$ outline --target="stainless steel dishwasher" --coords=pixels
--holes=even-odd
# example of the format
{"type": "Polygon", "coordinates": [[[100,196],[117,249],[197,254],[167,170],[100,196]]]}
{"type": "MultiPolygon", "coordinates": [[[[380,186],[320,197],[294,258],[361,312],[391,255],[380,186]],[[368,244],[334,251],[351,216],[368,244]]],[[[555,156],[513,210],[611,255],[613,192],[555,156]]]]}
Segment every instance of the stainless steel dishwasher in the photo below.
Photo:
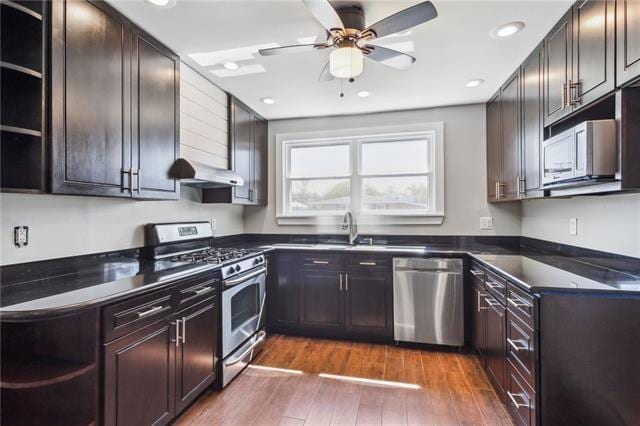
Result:
{"type": "Polygon", "coordinates": [[[415,342],[463,347],[464,343],[463,282],[463,264],[462,259],[416,258],[394,258],[393,267],[394,323],[394,341],[415,342]]]}

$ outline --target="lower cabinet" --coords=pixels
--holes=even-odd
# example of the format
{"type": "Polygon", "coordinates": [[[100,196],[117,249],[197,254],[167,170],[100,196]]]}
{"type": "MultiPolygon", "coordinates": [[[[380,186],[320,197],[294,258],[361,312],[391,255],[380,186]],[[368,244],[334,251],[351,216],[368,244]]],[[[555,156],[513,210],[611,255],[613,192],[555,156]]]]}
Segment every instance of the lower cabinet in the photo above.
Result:
{"type": "Polygon", "coordinates": [[[482,366],[486,367],[486,344],[487,322],[487,312],[488,306],[485,299],[487,295],[484,290],[484,283],[482,277],[482,273],[472,267],[472,296],[471,301],[472,325],[472,344],[479,354],[482,366]]]}
{"type": "Polygon", "coordinates": [[[328,328],[342,328],[344,315],[343,296],[342,297],[344,282],[343,273],[339,271],[324,270],[320,268],[316,269],[301,270],[299,275],[300,297],[300,326],[328,328]]]}
{"type": "Polygon", "coordinates": [[[350,270],[345,275],[345,332],[367,335],[393,336],[393,322],[392,303],[387,302],[393,297],[388,294],[391,289],[389,273],[385,269],[379,270],[371,268],[374,270],[350,270]]]}
{"type": "Polygon", "coordinates": [[[296,327],[299,323],[299,316],[298,255],[294,253],[280,253],[273,255],[268,255],[267,260],[269,272],[267,275],[267,290],[266,294],[267,306],[267,320],[270,326],[275,327],[296,327]]]}
{"type": "Polygon", "coordinates": [[[506,404],[509,412],[518,425],[522,425],[527,426],[536,424],[536,402],[535,393],[521,376],[510,361],[507,364],[506,392],[507,398],[506,404]]]}
{"type": "Polygon", "coordinates": [[[486,299],[488,306],[486,317],[486,369],[489,376],[500,395],[504,395],[506,367],[506,308],[500,302],[488,296],[486,299]]]}

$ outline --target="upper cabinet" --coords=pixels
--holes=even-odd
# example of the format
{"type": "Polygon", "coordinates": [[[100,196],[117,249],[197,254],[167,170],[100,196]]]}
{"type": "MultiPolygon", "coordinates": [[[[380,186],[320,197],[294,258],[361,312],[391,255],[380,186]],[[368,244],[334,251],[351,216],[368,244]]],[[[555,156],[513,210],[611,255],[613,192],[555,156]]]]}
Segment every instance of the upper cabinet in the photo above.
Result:
{"type": "Polygon", "coordinates": [[[486,106],[487,164],[487,195],[489,201],[498,201],[500,190],[499,186],[502,179],[501,157],[502,153],[501,104],[500,92],[490,99],[486,106]]]}
{"type": "Polygon", "coordinates": [[[540,164],[540,144],[543,139],[543,125],[542,121],[543,101],[542,91],[543,87],[543,75],[542,71],[543,59],[543,49],[540,45],[525,61],[521,67],[521,123],[522,127],[521,154],[522,158],[521,165],[521,185],[519,189],[521,197],[526,197],[539,195],[539,189],[541,185],[540,164]]]}
{"type": "Polygon", "coordinates": [[[179,153],[179,59],[174,53],[133,25],[123,16],[105,3],[82,0],[67,0],[52,2],[52,44],[51,85],[52,144],[51,189],[53,193],[163,199],[179,199],[179,182],[169,177],[169,170],[179,153]]]}
{"type": "Polygon", "coordinates": [[[230,203],[246,205],[266,205],[268,196],[267,184],[268,174],[268,122],[249,107],[233,96],[229,96],[229,168],[244,179],[244,185],[235,187],[206,189],[203,190],[203,203],[230,203]]]}
{"type": "Polygon", "coordinates": [[[569,10],[544,39],[545,58],[544,63],[544,93],[545,97],[544,110],[544,125],[551,125],[569,114],[586,106],[611,92],[615,87],[615,2],[611,0],[580,0],[569,10]]]}
{"type": "Polygon", "coordinates": [[[640,1],[634,0],[617,0],[617,80],[618,86],[622,86],[635,80],[640,78],[640,1]]]}

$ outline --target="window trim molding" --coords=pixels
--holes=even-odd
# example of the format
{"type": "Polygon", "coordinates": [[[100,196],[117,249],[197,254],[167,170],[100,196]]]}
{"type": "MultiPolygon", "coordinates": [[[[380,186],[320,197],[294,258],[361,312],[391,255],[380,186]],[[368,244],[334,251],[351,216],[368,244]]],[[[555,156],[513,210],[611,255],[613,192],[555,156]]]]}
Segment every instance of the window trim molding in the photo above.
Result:
{"type": "Polygon", "coordinates": [[[428,214],[415,212],[386,214],[367,212],[359,212],[356,218],[358,224],[365,225],[369,224],[390,225],[442,225],[445,216],[444,205],[445,201],[444,196],[444,122],[429,122],[403,125],[397,125],[351,128],[336,130],[319,130],[302,132],[280,133],[275,134],[276,162],[275,166],[276,200],[276,221],[278,225],[325,225],[332,226],[339,225],[342,221],[344,213],[316,214],[285,214],[284,197],[286,180],[284,174],[284,168],[286,160],[285,142],[311,142],[315,140],[319,142],[327,142],[332,139],[336,141],[348,139],[363,139],[370,138],[374,139],[395,136],[408,137],[412,134],[421,135],[427,132],[434,132],[434,162],[435,172],[433,176],[435,191],[435,205],[434,212],[428,214]]]}

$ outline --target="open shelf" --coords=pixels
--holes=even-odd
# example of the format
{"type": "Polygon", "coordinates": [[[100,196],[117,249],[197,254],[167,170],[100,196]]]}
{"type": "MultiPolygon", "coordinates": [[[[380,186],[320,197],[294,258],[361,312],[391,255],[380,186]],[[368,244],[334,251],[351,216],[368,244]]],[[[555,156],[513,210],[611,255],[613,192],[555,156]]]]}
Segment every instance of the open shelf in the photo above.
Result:
{"type": "Polygon", "coordinates": [[[3,125],[0,135],[0,157],[2,160],[2,167],[0,171],[0,185],[3,189],[8,188],[34,190],[45,190],[42,180],[44,163],[44,149],[41,136],[29,134],[30,130],[25,129],[9,128],[8,132],[3,125]]]}
{"type": "Polygon", "coordinates": [[[34,18],[38,20],[42,20],[43,5],[42,1],[34,0],[0,0],[0,4],[4,5],[4,6],[13,8],[34,18]]]}
{"type": "Polygon", "coordinates": [[[2,93],[0,109],[0,125],[27,129],[38,131],[42,131],[42,79],[26,73],[9,68],[3,68],[0,77],[0,89],[2,93]]]}
{"type": "Polygon", "coordinates": [[[17,360],[11,360],[2,364],[2,378],[0,382],[0,388],[5,389],[26,389],[43,386],[46,386],[71,380],[95,369],[95,363],[85,364],[58,359],[52,359],[25,358],[17,360]],[[38,369],[33,367],[38,365],[38,369]]]}
{"type": "Polygon", "coordinates": [[[43,22],[39,20],[15,7],[4,2],[0,4],[1,11],[0,18],[0,41],[1,39],[0,60],[5,63],[12,64],[38,73],[42,73],[43,67],[43,22]]]}

